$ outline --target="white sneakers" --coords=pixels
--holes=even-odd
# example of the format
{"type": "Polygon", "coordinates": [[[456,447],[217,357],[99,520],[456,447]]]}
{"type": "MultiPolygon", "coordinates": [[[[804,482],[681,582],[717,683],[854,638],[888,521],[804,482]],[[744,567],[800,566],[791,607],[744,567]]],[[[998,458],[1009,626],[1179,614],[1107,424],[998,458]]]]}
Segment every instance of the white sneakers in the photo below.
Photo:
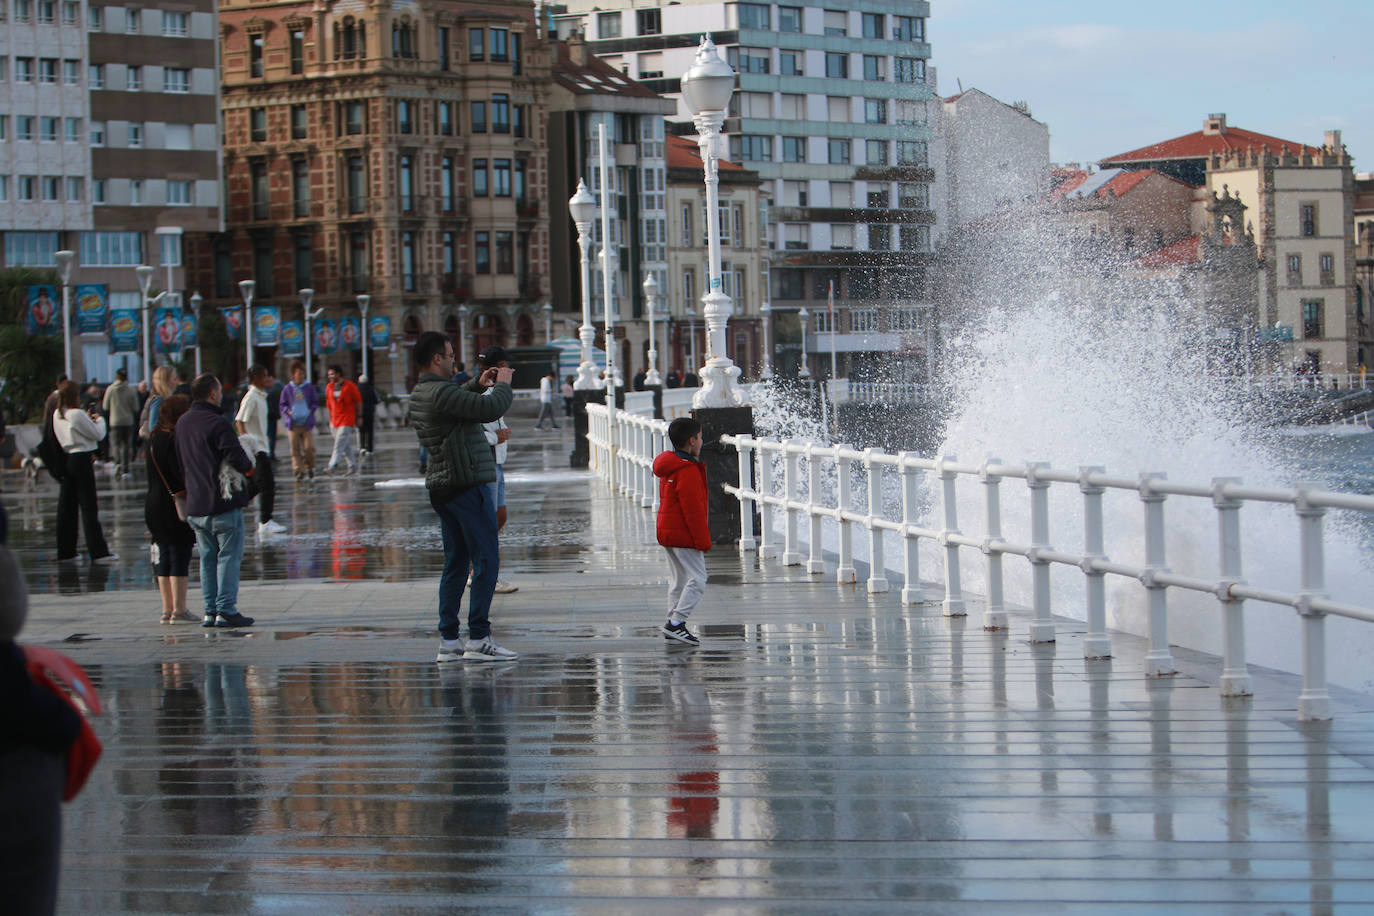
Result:
{"type": "Polygon", "coordinates": [[[457,661],[462,658],[465,650],[465,643],[463,639],[446,640],[441,638],[441,642],[436,660],[439,664],[457,661]]]}
{"type": "Polygon", "coordinates": [[[270,520],[261,523],[258,527],[259,535],[268,535],[284,533],[287,528],[274,520],[270,520]]]}
{"type": "Polygon", "coordinates": [[[498,579],[495,586],[494,592],[497,594],[508,594],[518,591],[518,587],[512,584],[507,581],[498,579]]]}
{"type": "Polygon", "coordinates": [[[513,661],[518,659],[518,653],[498,646],[489,636],[481,640],[468,642],[462,658],[469,660],[484,661],[513,661]]]}

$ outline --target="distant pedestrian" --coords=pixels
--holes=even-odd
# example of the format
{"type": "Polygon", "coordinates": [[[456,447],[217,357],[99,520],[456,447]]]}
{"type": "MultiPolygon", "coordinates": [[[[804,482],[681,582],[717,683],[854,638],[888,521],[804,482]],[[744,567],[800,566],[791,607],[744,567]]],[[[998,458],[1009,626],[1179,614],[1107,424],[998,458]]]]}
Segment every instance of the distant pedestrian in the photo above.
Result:
{"type": "Polygon", "coordinates": [[[683,378],[682,383],[682,387],[694,388],[699,386],[699,379],[697,375],[693,370],[689,368],[683,378]]]}
{"type": "Polygon", "coordinates": [[[437,660],[442,663],[460,659],[493,661],[517,659],[518,654],[495,644],[490,635],[489,610],[499,570],[496,513],[486,484],[495,481],[494,458],[480,425],[504,415],[513,400],[510,369],[489,369],[478,379],[461,386],[452,381],[454,358],[452,342],[445,334],[430,331],[420,334],[414,346],[415,360],[421,374],[409,401],[410,418],[419,440],[430,454],[426,482],[431,505],[438,515],[446,561],[439,585],[439,626],[441,641],[437,660]],[[470,568],[472,573],[467,644],[461,640],[460,607],[470,568]],[[482,392],[495,387],[489,397],[482,392]]]}
{"type": "Polygon", "coordinates": [[[556,422],[553,404],[555,377],[555,372],[551,368],[541,380],[540,385],[540,410],[536,426],[537,429],[543,429],[543,423],[547,416],[552,428],[558,430],[559,426],[556,422]]]}
{"type": "Polygon", "coordinates": [[[58,388],[58,403],[53,420],[54,435],[65,453],[65,472],[60,484],[56,523],[57,543],[57,557],[59,561],[75,561],[77,557],[77,526],[79,514],[91,563],[108,564],[118,560],[118,555],[109,550],[99,519],[94,464],[95,450],[107,431],[106,422],[93,407],[89,413],[79,409],[79,391],[75,382],[67,380],[58,388]]]}
{"type": "Polygon", "coordinates": [[[174,495],[185,491],[184,475],[174,442],[174,430],[177,422],[190,406],[189,398],[174,394],[164,400],[159,411],[159,422],[146,444],[147,484],[145,504],[145,521],[152,540],[154,556],[154,573],[161,600],[161,624],[171,624],[176,621],[195,621],[201,619],[187,608],[189,567],[196,535],[178,512],[174,495]]]}
{"type": "Polygon", "coordinates": [[[380,402],[380,398],[374,386],[366,375],[360,375],[358,385],[361,401],[362,418],[360,428],[360,452],[371,455],[374,451],[374,436],[376,408],[380,402]]]}
{"type": "Polygon", "coordinates": [[[574,384],[575,376],[570,375],[565,378],[561,387],[561,394],[564,402],[565,412],[565,417],[571,418],[573,415],[573,410],[575,398],[575,391],[574,384]]]}
{"type": "Polygon", "coordinates": [[[356,385],[344,377],[341,367],[332,364],[327,371],[326,398],[333,437],[333,449],[326,470],[332,474],[342,466],[346,474],[356,473],[359,468],[357,452],[357,428],[361,421],[361,395],[356,385]]]}
{"type": "Polygon", "coordinates": [[[288,439],[290,446],[293,472],[296,480],[314,477],[315,460],[314,435],[319,398],[315,387],[306,378],[305,364],[300,360],[295,360],[291,365],[291,382],[283,388],[279,403],[280,416],[288,431],[288,439]]]}
{"type": "Polygon", "coordinates": [[[657,541],[666,549],[671,575],[668,597],[668,617],[662,629],[666,638],[692,645],[700,644],[698,638],[687,629],[686,621],[700,600],[707,580],[704,553],[710,549],[707,481],[705,464],[699,458],[702,445],[701,424],[693,418],[682,417],[671,422],[667,433],[674,449],[661,453],[655,460],[651,469],[660,482],[660,503],[656,526],[657,541]]]}
{"type": "MultiPolygon", "coordinates": [[[[496,512],[498,538],[507,521],[506,490],[504,467],[510,449],[508,444],[512,433],[503,417],[483,424],[484,434],[491,448],[495,464],[496,480],[488,486],[496,512]]],[[[508,355],[504,348],[497,346],[489,346],[481,352],[478,359],[479,372],[487,369],[508,367],[508,355]]],[[[498,578],[493,591],[498,594],[507,594],[518,591],[518,586],[498,578]]],[[[488,388],[485,395],[490,396],[494,389],[488,388]]]]}
{"type": "Polygon", "coordinates": [[[678,388],[682,386],[682,379],[678,369],[671,369],[668,374],[665,381],[666,387],[670,389],[678,388]]]}
{"type": "Polygon", "coordinates": [[[279,405],[282,391],[284,387],[283,383],[273,375],[273,383],[270,389],[266,392],[267,402],[271,408],[268,412],[267,430],[268,444],[268,454],[275,461],[275,451],[278,434],[278,425],[280,417],[279,405]]]}
{"type": "Polygon", "coordinates": [[[646,390],[647,370],[641,367],[632,377],[632,387],[634,391],[638,392],[646,390]]]}
{"type": "Polygon", "coordinates": [[[268,392],[273,385],[274,375],[265,365],[254,365],[249,372],[249,386],[241,401],[235,417],[235,427],[244,450],[254,459],[254,474],[258,490],[259,537],[264,537],[283,533],[287,528],[274,520],[275,496],[275,481],[267,437],[267,419],[275,412],[269,408],[268,392]]]}
{"type": "Polygon", "coordinates": [[[471,374],[467,372],[463,362],[457,362],[455,366],[454,373],[452,379],[457,384],[465,384],[472,379],[471,374]]]}
{"type": "Polygon", "coordinates": [[[128,385],[126,371],[122,368],[116,370],[114,382],[106,389],[102,404],[108,420],[112,442],[112,456],[116,464],[116,473],[128,476],[133,452],[134,436],[138,410],[138,397],[133,388],[128,385]]]}
{"type": "Polygon", "coordinates": [[[187,521],[195,534],[200,555],[200,578],[205,610],[202,627],[236,628],[250,626],[256,621],[238,612],[237,600],[244,541],[243,507],[252,498],[253,490],[247,486],[234,487],[239,478],[253,475],[254,463],[241,446],[229,421],[219,412],[224,393],[218,377],[206,372],[191,382],[193,399],[190,409],[178,421],[174,431],[175,447],[184,473],[187,521]]]}

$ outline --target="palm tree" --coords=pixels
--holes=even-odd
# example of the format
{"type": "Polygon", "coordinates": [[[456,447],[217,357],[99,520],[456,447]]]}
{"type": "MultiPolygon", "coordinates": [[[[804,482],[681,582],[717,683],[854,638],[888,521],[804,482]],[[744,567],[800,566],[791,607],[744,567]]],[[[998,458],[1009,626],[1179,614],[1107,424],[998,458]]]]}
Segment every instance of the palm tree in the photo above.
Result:
{"type": "Polygon", "coordinates": [[[55,336],[28,336],[26,323],[27,287],[34,285],[60,285],[60,280],[53,269],[13,268],[0,271],[0,387],[0,408],[8,422],[21,423],[37,417],[46,396],[52,389],[54,380],[62,370],[64,357],[62,341],[55,336]]]}

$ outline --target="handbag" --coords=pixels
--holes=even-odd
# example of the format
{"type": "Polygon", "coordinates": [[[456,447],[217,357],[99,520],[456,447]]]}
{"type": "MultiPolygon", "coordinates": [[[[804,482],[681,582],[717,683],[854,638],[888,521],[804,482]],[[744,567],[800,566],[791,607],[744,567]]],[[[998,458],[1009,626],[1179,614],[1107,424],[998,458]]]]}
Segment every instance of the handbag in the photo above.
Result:
{"type": "Polygon", "coordinates": [[[184,493],[176,493],[172,491],[149,444],[148,455],[163,482],[165,487],[172,498],[175,509],[179,519],[184,522],[188,520],[186,497],[184,493]]]}

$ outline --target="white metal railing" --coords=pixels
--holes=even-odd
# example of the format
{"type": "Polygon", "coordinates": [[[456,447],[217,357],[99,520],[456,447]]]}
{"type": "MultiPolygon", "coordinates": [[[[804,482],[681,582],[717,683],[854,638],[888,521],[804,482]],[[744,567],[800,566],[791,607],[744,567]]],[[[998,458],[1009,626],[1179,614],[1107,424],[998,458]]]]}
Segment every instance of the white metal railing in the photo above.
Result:
{"type": "Polygon", "coordinates": [[[1374,377],[1360,372],[1308,374],[1282,372],[1282,373],[1227,376],[1221,375],[1209,377],[1211,382],[1222,386],[1260,390],[1337,389],[1348,390],[1374,389],[1374,377]]]}
{"type": "Polygon", "coordinates": [[[1368,410],[1356,415],[1340,419],[1335,425],[1360,427],[1370,429],[1374,429],[1374,410],[1368,410]]]}
{"type": "Polygon", "coordinates": [[[883,537],[889,532],[903,540],[904,603],[921,602],[919,547],[923,537],[944,548],[944,612],[951,617],[966,614],[959,562],[959,548],[974,548],[986,556],[986,629],[1007,628],[1008,620],[1003,601],[1003,557],[1021,556],[1031,565],[1032,603],[1031,642],[1054,641],[1055,626],[1051,616],[1050,569],[1056,565],[1079,569],[1085,579],[1087,607],[1086,657],[1110,657],[1112,644],[1106,629],[1106,576],[1134,578],[1148,591],[1148,645],[1146,675],[1159,676],[1175,672],[1166,629],[1169,588],[1214,594],[1221,609],[1223,649],[1222,695],[1235,696],[1251,694],[1244,649],[1244,600],[1291,607],[1301,615],[1303,687],[1297,706],[1301,720],[1327,719],[1331,716],[1326,674],[1325,619],[1330,614],[1374,623],[1374,608],[1332,600],[1326,595],[1322,519],[1329,508],[1374,513],[1374,497],[1325,491],[1308,484],[1290,490],[1247,487],[1235,478],[1217,478],[1205,485],[1170,482],[1160,473],[1144,473],[1135,478],[1111,476],[1098,466],[1059,471],[1042,462],[1009,464],[993,458],[975,466],[947,456],[937,458],[729,435],[721,440],[738,448],[740,487],[724,487],[741,501],[740,551],[757,550],[762,558],[780,555],[785,565],[802,565],[797,526],[804,515],[810,525],[808,572],[823,573],[821,526],[827,517],[839,523],[838,579],[854,582],[853,527],[867,532],[871,563],[868,591],[888,591],[883,537]],[[1299,521],[1300,588],[1295,593],[1252,587],[1242,578],[1240,508],[1248,502],[1292,505],[1299,521]],[[1217,575],[1209,578],[1174,574],[1167,565],[1164,505],[1169,497],[1210,500],[1216,512],[1221,550],[1217,575]],[[1144,518],[1144,565],[1113,561],[1104,550],[1103,497],[1108,490],[1132,491],[1141,501],[1144,518]],[[1055,550],[1050,537],[1049,490],[1055,484],[1071,484],[1082,496],[1085,548],[1082,555],[1055,550]],[[1001,529],[1000,486],[1003,480],[1024,480],[1030,496],[1030,529],[1019,542],[1005,538],[1001,529]],[[956,486],[961,477],[983,485],[984,531],[981,537],[963,534],[958,521],[956,486]],[[901,518],[885,517],[882,496],[885,474],[899,475],[901,518]],[[934,520],[920,516],[920,494],[925,480],[938,482],[939,508],[934,520]],[[867,498],[862,509],[853,498],[857,466],[867,469],[867,498]],[[835,469],[837,486],[823,490],[822,472],[827,463],[835,469]],[[753,503],[761,510],[762,524],[757,539],[753,527],[753,503]],[[799,464],[806,461],[807,480],[803,499],[799,464]]]}
{"type": "Polygon", "coordinates": [[[849,384],[850,399],[858,402],[888,404],[906,404],[924,402],[933,398],[933,387],[927,384],[912,382],[883,383],[855,381],[851,380],[849,384]]]}

